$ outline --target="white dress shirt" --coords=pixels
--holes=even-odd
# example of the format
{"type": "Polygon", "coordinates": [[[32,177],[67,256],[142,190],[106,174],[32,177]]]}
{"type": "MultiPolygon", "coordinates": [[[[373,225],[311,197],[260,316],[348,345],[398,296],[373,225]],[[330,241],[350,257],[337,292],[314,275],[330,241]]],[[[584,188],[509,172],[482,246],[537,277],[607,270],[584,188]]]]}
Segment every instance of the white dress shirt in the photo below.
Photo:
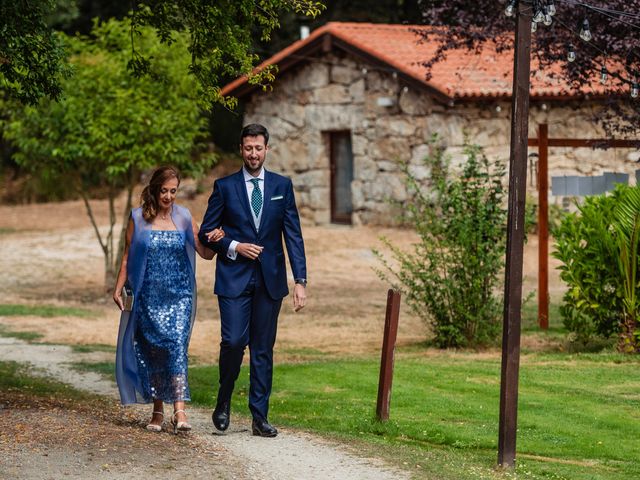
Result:
{"type": "MultiPolygon", "coordinates": [[[[256,178],[259,179],[260,191],[262,198],[262,204],[264,207],[264,185],[265,169],[262,168],[257,176],[253,176],[243,167],[243,174],[249,206],[257,230],[258,231],[263,211],[263,207],[256,217],[251,206],[251,199],[254,188],[252,180],[256,178]]],[[[232,240],[228,248],[227,257],[230,259],[235,260],[237,256],[236,248],[239,242],[232,240]]]]}

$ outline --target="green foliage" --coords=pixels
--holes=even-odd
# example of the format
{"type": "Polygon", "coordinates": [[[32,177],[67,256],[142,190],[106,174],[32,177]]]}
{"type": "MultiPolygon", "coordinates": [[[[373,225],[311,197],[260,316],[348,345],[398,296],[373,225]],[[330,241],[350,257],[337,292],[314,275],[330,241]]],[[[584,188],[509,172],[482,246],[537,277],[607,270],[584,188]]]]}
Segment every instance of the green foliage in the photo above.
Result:
{"type": "Polygon", "coordinates": [[[579,341],[586,343],[596,336],[607,338],[616,333],[621,334],[619,348],[628,351],[637,351],[635,331],[638,312],[637,287],[638,254],[640,231],[640,189],[619,184],[611,195],[587,197],[577,213],[569,214],[553,233],[556,240],[556,249],[552,254],[564,263],[560,267],[562,280],[566,282],[569,288],[563,298],[564,304],[561,309],[565,325],[579,341]]]}
{"type": "Polygon", "coordinates": [[[61,97],[61,79],[70,72],[64,62],[64,47],[61,37],[52,30],[47,21],[55,12],[56,1],[52,0],[40,0],[35,2],[13,1],[0,1],[0,17],[2,24],[0,31],[0,89],[4,90],[24,103],[35,104],[40,97],[46,96],[56,99],[61,97]]]}
{"type": "Polygon", "coordinates": [[[127,22],[111,21],[96,24],[91,38],[74,37],[66,39],[71,52],[70,63],[76,73],[64,82],[65,98],[59,102],[43,99],[38,106],[26,107],[15,105],[4,133],[17,149],[14,155],[16,162],[36,176],[65,186],[83,197],[104,254],[108,282],[119,260],[114,243],[113,227],[117,218],[114,204],[115,198],[124,188],[128,194],[125,209],[120,218],[126,220],[132,201],[131,194],[142,172],[158,165],[168,163],[175,165],[188,175],[199,175],[214,162],[210,155],[199,154],[199,141],[206,134],[207,120],[198,107],[196,81],[186,73],[190,59],[186,53],[187,39],[177,35],[171,46],[161,45],[150,28],[139,29],[136,42],[153,55],[154,61],[149,77],[133,78],[126,69],[130,55],[130,27],[127,22]],[[110,229],[106,237],[102,238],[88,200],[88,191],[98,186],[107,192],[110,204],[110,229]]]}
{"type": "Polygon", "coordinates": [[[436,344],[441,347],[462,347],[484,345],[494,342],[499,331],[499,321],[501,310],[500,299],[496,294],[505,248],[506,211],[504,207],[504,190],[501,182],[505,169],[497,162],[490,162],[478,146],[466,145],[464,149],[466,160],[460,173],[453,174],[434,137],[431,154],[424,160],[431,173],[431,182],[427,189],[421,185],[412,174],[410,165],[404,166],[408,191],[414,193],[405,207],[406,220],[415,228],[421,239],[412,252],[403,252],[388,239],[381,239],[391,251],[398,268],[386,260],[379,252],[375,252],[386,268],[384,272],[378,271],[379,275],[405,294],[406,301],[415,313],[432,326],[436,344]]]}
{"type": "MultiPolygon", "coordinates": [[[[279,27],[278,14],[289,11],[305,16],[316,17],[324,7],[320,2],[311,0],[226,0],[214,2],[202,0],[142,0],[133,2],[126,48],[128,66],[136,76],[151,75],[156,67],[157,49],[140,39],[150,31],[166,48],[177,44],[187,63],[181,63],[183,75],[190,71],[198,86],[195,91],[205,106],[210,107],[212,102],[220,102],[232,107],[236,100],[222,97],[219,86],[228,79],[248,74],[252,82],[266,85],[273,80],[273,67],[253,72],[258,59],[253,50],[253,38],[256,33],[264,40],[268,40],[272,32],[279,27]]],[[[71,92],[68,84],[62,83],[64,48],[50,24],[66,25],[78,15],[72,3],[65,1],[59,9],[53,0],[43,0],[34,2],[19,2],[3,1],[0,5],[0,16],[4,24],[0,32],[0,79],[2,87],[25,103],[34,104],[42,97],[59,99],[62,91],[71,92]]]]}

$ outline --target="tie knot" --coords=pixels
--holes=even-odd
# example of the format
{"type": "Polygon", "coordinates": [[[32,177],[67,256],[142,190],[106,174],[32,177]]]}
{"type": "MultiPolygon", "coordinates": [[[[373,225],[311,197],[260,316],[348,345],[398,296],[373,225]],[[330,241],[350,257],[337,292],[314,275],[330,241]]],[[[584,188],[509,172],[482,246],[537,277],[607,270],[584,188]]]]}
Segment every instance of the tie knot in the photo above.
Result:
{"type": "Polygon", "coordinates": [[[259,186],[259,180],[258,178],[254,178],[254,179],[249,180],[253,183],[254,187],[258,188],[259,186]]]}

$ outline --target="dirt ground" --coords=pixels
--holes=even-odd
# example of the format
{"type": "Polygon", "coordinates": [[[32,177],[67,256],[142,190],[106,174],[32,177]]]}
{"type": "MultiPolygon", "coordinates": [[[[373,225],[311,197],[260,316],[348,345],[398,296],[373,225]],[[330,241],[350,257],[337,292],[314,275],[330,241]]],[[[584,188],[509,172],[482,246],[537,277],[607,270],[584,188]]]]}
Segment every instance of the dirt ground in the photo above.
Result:
{"type": "Polygon", "coordinates": [[[197,478],[238,479],[248,478],[239,463],[220,446],[215,446],[190,436],[151,435],[143,429],[139,417],[132,412],[116,407],[114,402],[96,398],[79,402],[70,399],[36,396],[15,391],[0,392],[0,421],[3,427],[0,433],[1,470],[0,477],[7,479],[57,479],[61,478],[130,479],[154,477],[176,478],[190,476],[197,478]]]}
{"type": "MultiPolygon", "coordinates": [[[[43,304],[86,308],[93,313],[87,317],[1,317],[0,322],[14,331],[34,331],[45,335],[40,341],[70,344],[115,344],[120,312],[105,291],[103,255],[81,201],[18,206],[0,206],[0,290],[2,303],[43,304]]],[[[291,297],[285,299],[280,317],[276,354],[276,362],[308,358],[325,354],[345,356],[379,353],[383,331],[387,285],[377,277],[374,269],[381,265],[370,250],[383,247],[378,238],[383,235],[393,239],[394,243],[408,247],[416,238],[411,231],[388,228],[304,225],[303,229],[308,259],[308,305],[301,313],[293,313],[291,297]]],[[[214,262],[199,261],[197,267],[198,291],[198,312],[190,347],[192,361],[211,364],[217,360],[219,336],[218,306],[213,293],[214,262]]],[[[402,346],[422,342],[428,337],[428,328],[402,305],[397,344],[402,346]]],[[[537,238],[533,235],[526,244],[524,293],[537,289],[537,238]]],[[[208,192],[193,199],[178,202],[190,208],[197,221],[203,217],[208,192]]],[[[92,205],[105,233],[108,215],[106,201],[93,201],[92,205]]],[[[563,287],[554,268],[556,261],[551,259],[551,296],[559,295],[563,287]]]]}

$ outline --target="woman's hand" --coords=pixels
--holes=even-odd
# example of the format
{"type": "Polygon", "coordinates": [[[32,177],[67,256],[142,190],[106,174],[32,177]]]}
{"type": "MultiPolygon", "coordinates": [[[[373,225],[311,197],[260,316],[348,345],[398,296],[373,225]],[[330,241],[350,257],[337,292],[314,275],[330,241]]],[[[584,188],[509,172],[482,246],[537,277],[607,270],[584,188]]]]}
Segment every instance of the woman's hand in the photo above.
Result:
{"type": "Polygon", "coordinates": [[[207,239],[209,242],[214,243],[218,241],[223,238],[225,234],[222,228],[217,228],[212,231],[207,233],[206,232],[207,239]]]}
{"type": "Polygon", "coordinates": [[[124,309],[124,305],[122,299],[121,293],[122,289],[118,289],[116,288],[113,294],[113,299],[120,309],[122,312],[124,309]]]}

